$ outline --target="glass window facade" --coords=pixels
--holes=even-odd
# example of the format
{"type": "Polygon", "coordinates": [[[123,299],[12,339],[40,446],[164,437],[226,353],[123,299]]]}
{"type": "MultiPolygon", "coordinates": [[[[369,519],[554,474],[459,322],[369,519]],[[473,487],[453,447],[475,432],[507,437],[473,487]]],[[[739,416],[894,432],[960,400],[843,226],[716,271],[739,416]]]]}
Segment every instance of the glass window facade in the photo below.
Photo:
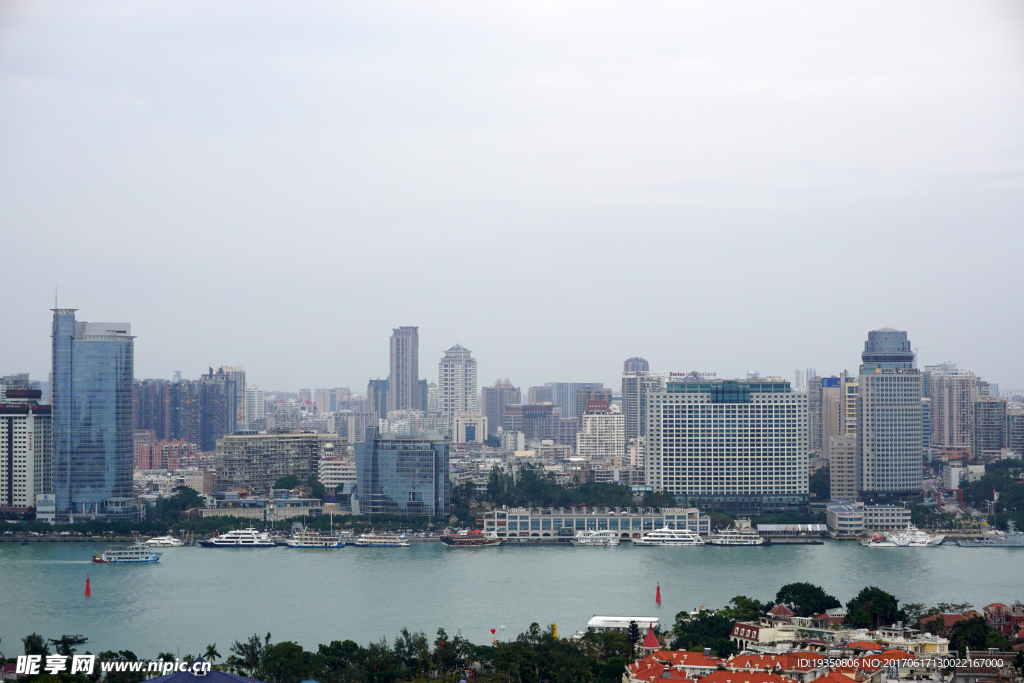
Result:
{"type": "MultiPolygon", "coordinates": [[[[449,512],[450,492],[448,442],[436,434],[412,435],[377,434],[374,430],[368,430],[368,438],[364,443],[355,445],[358,492],[361,511],[394,514],[425,515],[445,515],[449,512]]],[[[509,528],[517,528],[519,523],[510,521],[509,528]]]]}

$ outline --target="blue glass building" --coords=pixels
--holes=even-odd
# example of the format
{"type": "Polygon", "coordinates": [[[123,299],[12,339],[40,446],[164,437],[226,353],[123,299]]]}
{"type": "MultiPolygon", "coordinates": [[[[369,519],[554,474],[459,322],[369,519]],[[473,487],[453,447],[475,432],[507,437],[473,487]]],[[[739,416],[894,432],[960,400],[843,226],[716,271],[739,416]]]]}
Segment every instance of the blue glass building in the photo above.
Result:
{"type": "Polygon", "coordinates": [[[134,519],[137,514],[132,493],[133,461],[133,337],[128,323],[95,323],[75,321],[75,309],[54,309],[52,347],[53,490],[56,497],[56,521],[74,521],[80,519],[134,519]]]}
{"type": "Polygon", "coordinates": [[[355,444],[355,451],[359,508],[362,513],[378,513],[420,515],[448,515],[451,490],[449,476],[449,443],[435,432],[425,432],[414,435],[401,435],[379,432],[372,428],[367,430],[365,442],[355,444]]]}

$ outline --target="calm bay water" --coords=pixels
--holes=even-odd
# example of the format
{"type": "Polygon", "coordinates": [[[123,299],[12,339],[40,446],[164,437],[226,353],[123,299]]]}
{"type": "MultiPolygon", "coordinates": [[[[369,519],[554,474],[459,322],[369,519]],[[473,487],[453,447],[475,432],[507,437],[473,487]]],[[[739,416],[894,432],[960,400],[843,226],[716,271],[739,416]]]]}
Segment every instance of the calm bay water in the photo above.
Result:
{"type": "Polygon", "coordinates": [[[148,565],[93,565],[89,560],[99,545],[67,543],[0,544],[0,652],[20,653],[20,639],[33,631],[48,637],[80,633],[89,637],[89,651],[129,649],[146,659],[161,651],[196,654],[213,642],[226,657],[231,642],[271,631],[274,642],[293,640],[308,648],[334,640],[352,639],[362,644],[395,635],[402,626],[434,634],[439,626],[479,643],[490,641],[490,629],[506,625],[509,639],[535,621],[544,625],[556,621],[562,636],[583,628],[593,614],[660,616],[669,623],[677,612],[701,605],[720,607],[737,594],[769,601],[782,584],[801,580],[818,584],[845,602],[866,585],[875,585],[895,594],[903,602],[971,602],[975,607],[1024,598],[1024,551],[1011,549],[963,549],[953,546],[919,549],[869,549],[853,543],[831,541],[822,546],[642,548],[627,544],[614,548],[557,547],[452,549],[437,543],[415,543],[409,548],[249,549],[164,548],[160,562],[148,565]],[[85,575],[91,576],[92,597],[84,597],[85,575]],[[656,583],[662,587],[662,607],[654,605],[656,583]]]}

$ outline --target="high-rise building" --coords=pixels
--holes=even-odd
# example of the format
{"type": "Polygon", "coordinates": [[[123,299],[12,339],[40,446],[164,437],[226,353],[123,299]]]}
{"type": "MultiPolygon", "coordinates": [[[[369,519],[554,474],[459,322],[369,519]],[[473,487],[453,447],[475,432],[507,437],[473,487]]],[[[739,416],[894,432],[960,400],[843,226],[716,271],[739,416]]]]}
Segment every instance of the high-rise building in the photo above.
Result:
{"type": "Polygon", "coordinates": [[[830,500],[835,501],[858,501],[858,489],[857,442],[856,435],[831,436],[829,445],[830,493],[830,500]]]}
{"type": "Polygon", "coordinates": [[[521,391],[507,379],[497,379],[492,387],[483,387],[481,391],[482,412],[488,419],[488,436],[494,436],[504,423],[505,406],[522,403],[521,391]]]}
{"type": "Polygon", "coordinates": [[[840,374],[841,404],[842,435],[855,435],[857,430],[858,412],[859,381],[857,376],[845,371],[840,374]]]}
{"type": "Polygon", "coordinates": [[[822,377],[815,375],[810,378],[807,385],[808,401],[809,451],[828,459],[831,437],[843,435],[842,395],[839,377],[822,377]]]}
{"type": "Polygon", "coordinates": [[[581,412],[581,429],[577,435],[576,456],[589,459],[605,461],[615,467],[622,467],[622,461],[626,453],[625,426],[625,419],[618,406],[610,405],[608,401],[595,400],[588,403],[581,412]]]}
{"type": "Polygon", "coordinates": [[[367,392],[367,408],[368,412],[376,416],[377,419],[385,419],[389,411],[388,407],[390,403],[389,394],[389,379],[372,379],[368,381],[367,392]]]}
{"type": "Polygon", "coordinates": [[[246,408],[245,400],[246,382],[246,374],[244,369],[240,366],[222,366],[217,370],[218,374],[229,377],[233,381],[235,392],[235,396],[234,405],[236,406],[235,425],[246,425],[246,416],[245,412],[246,408]]]}
{"type": "Polygon", "coordinates": [[[405,326],[393,329],[393,334],[390,339],[390,364],[388,404],[388,411],[403,410],[423,410],[418,368],[418,326],[405,326]]]}
{"type": "Polygon", "coordinates": [[[258,385],[251,385],[246,387],[245,398],[245,423],[249,429],[253,428],[254,423],[264,419],[265,415],[265,396],[264,391],[260,390],[258,385]]]}
{"type": "Polygon", "coordinates": [[[537,386],[528,388],[528,394],[527,403],[537,405],[547,403],[553,403],[553,389],[549,386],[537,386]]]}
{"type": "Polygon", "coordinates": [[[74,309],[54,309],[52,355],[53,488],[58,522],[85,518],[130,520],[138,518],[132,488],[133,464],[133,404],[134,340],[128,323],[93,323],[76,321],[74,309]]]}
{"type": "Polygon", "coordinates": [[[859,384],[857,438],[859,492],[862,500],[893,500],[918,495],[922,489],[922,450],[921,379],[918,369],[914,368],[914,353],[905,331],[885,328],[870,331],[865,345],[858,377],[859,384]]]}
{"type": "Polygon", "coordinates": [[[355,444],[355,452],[359,505],[362,513],[377,513],[446,516],[449,511],[451,488],[449,476],[449,443],[436,432],[425,432],[413,435],[398,435],[369,429],[364,443],[355,444]]]}
{"type": "Polygon", "coordinates": [[[662,391],[650,393],[647,398],[646,481],[654,490],[667,492],[684,501],[694,501],[702,509],[737,514],[759,514],[778,511],[806,509],[808,501],[807,394],[792,391],[789,381],[766,377],[749,380],[726,380],[669,382],[662,391]]]}
{"type": "Polygon", "coordinates": [[[982,396],[974,402],[973,411],[973,434],[972,453],[973,458],[980,458],[987,452],[997,453],[1008,446],[1007,441],[1007,402],[1003,399],[991,396],[982,396]]]}
{"type": "Polygon", "coordinates": [[[221,491],[242,489],[264,493],[269,492],[278,478],[294,474],[304,483],[309,476],[317,473],[319,460],[331,451],[337,439],[335,434],[307,432],[252,434],[234,434],[225,436],[216,445],[215,457],[217,476],[216,490],[221,491]]]}
{"type": "MultiPolygon", "coordinates": [[[[923,458],[929,461],[932,459],[931,438],[932,431],[931,424],[931,405],[930,398],[921,398],[922,416],[922,450],[923,458]]],[[[922,387],[924,386],[922,381],[922,387]]]]}
{"type": "Polygon", "coordinates": [[[979,396],[979,380],[973,373],[957,369],[955,363],[948,362],[926,368],[930,371],[930,387],[932,436],[931,440],[934,447],[948,446],[961,447],[970,447],[973,443],[972,427],[974,423],[973,414],[974,404],[979,396]]]}
{"type": "Polygon", "coordinates": [[[665,386],[664,378],[660,375],[648,372],[629,372],[623,374],[621,394],[622,398],[622,408],[625,418],[626,440],[633,440],[646,435],[647,421],[647,397],[650,393],[663,390],[665,386]]]}
{"type": "Polygon", "coordinates": [[[1008,408],[1006,418],[1006,436],[1003,438],[1007,448],[1011,449],[1018,457],[1024,457],[1024,409],[1018,408],[1008,408]]]}
{"type": "Polygon", "coordinates": [[[38,404],[43,392],[38,389],[11,388],[9,383],[4,396],[0,401],[0,511],[11,514],[26,513],[29,508],[36,508],[36,495],[52,493],[52,459],[53,451],[51,406],[38,404]]]}
{"type": "Polygon", "coordinates": [[[563,445],[576,445],[576,435],[579,430],[579,418],[561,418],[560,409],[552,404],[515,404],[506,406],[504,416],[503,429],[521,432],[526,440],[537,440],[552,439],[563,445]]]}
{"type": "Polygon", "coordinates": [[[640,372],[648,372],[650,368],[647,360],[640,357],[633,357],[624,361],[623,366],[623,373],[640,372]]]}
{"type": "Polygon", "coordinates": [[[817,374],[815,369],[811,368],[806,368],[804,369],[797,369],[795,372],[795,382],[793,386],[794,390],[799,391],[807,391],[808,389],[809,381],[817,374]]]}
{"type": "Polygon", "coordinates": [[[477,361],[471,357],[471,351],[457,344],[445,351],[444,357],[440,360],[438,368],[438,412],[451,421],[461,413],[477,413],[477,361]]]}
{"type": "Polygon", "coordinates": [[[439,411],[439,389],[436,383],[428,383],[427,388],[427,402],[426,411],[428,415],[437,415],[439,411]]]}
{"type": "Polygon", "coordinates": [[[318,414],[325,415],[329,412],[331,412],[331,395],[332,391],[329,389],[315,389],[313,393],[313,401],[316,406],[318,414]]]}
{"type": "Polygon", "coordinates": [[[603,383],[580,383],[555,382],[544,385],[552,389],[552,403],[562,409],[562,417],[577,417],[577,404],[576,395],[579,390],[598,390],[603,388],[603,383]]]}
{"type": "Polygon", "coordinates": [[[613,399],[613,390],[610,388],[605,388],[593,389],[583,388],[576,391],[576,404],[575,415],[582,420],[586,406],[591,401],[602,401],[611,404],[613,399]]]}

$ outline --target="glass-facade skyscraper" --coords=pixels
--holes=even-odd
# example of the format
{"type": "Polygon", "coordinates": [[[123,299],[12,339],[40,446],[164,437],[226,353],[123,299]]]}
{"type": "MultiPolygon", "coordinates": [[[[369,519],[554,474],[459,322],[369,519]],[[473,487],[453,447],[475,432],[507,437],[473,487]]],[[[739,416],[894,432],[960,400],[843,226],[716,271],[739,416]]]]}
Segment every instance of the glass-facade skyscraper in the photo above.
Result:
{"type": "Polygon", "coordinates": [[[137,513],[132,494],[133,458],[133,407],[134,387],[133,337],[128,323],[96,323],[75,321],[75,309],[54,309],[52,345],[53,487],[57,521],[74,521],[80,519],[134,519],[137,513]]]}
{"type": "Polygon", "coordinates": [[[358,498],[361,512],[418,515],[448,515],[451,491],[449,476],[449,443],[435,432],[406,435],[383,433],[367,428],[365,443],[355,443],[358,498]]]}

